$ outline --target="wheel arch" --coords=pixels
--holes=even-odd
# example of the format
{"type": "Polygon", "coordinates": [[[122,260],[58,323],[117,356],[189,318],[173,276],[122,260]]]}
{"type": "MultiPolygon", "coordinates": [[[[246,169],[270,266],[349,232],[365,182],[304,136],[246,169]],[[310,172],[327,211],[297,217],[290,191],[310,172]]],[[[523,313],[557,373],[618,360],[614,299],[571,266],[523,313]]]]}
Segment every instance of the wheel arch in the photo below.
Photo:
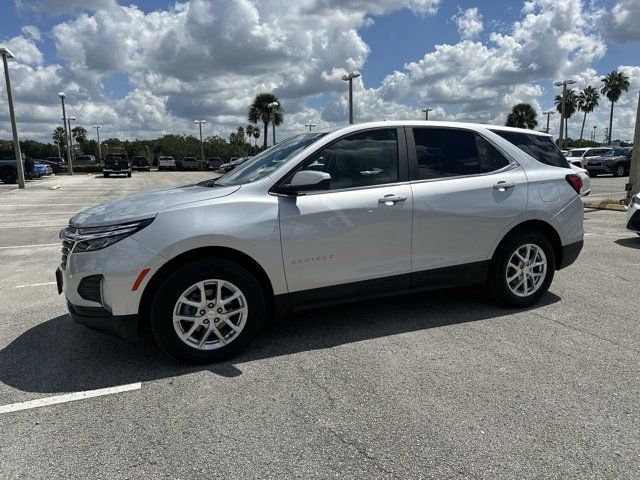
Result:
{"type": "Polygon", "coordinates": [[[265,301],[268,315],[276,313],[277,307],[272,284],[266,272],[258,262],[244,252],[228,247],[212,247],[198,248],[184,252],[169,260],[158,269],[147,283],[142,294],[139,306],[139,328],[149,324],[149,318],[154,294],[164,279],[179,266],[189,261],[215,258],[228,261],[232,261],[247,269],[250,273],[254,275],[262,288],[265,296],[265,301]]]}
{"type": "Polygon", "coordinates": [[[520,223],[511,228],[502,238],[492,253],[492,259],[500,248],[508,238],[521,231],[526,230],[535,230],[544,234],[550,242],[553,248],[556,261],[556,270],[562,262],[563,251],[561,237],[555,228],[546,221],[537,219],[530,219],[520,223]]]}

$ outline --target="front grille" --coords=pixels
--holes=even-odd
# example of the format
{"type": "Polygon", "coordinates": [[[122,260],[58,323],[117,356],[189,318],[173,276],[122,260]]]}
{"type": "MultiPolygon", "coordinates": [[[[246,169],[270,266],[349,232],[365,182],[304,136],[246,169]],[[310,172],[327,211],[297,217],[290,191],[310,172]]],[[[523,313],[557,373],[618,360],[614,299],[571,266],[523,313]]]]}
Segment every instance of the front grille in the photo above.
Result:
{"type": "Polygon", "coordinates": [[[67,267],[68,259],[73,249],[75,242],[73,238],[77,230],[76,228],[69,226],[61,232],[62,243],[62,247],[61,251],[62,255],[61,260],[61,265],[63,269],[67,267]]]}
{"type": "Polygon", "coordinates": [[[596,161],[592,161],[587,164],[590,166],[602,166],[602,162],[596,161]]]}

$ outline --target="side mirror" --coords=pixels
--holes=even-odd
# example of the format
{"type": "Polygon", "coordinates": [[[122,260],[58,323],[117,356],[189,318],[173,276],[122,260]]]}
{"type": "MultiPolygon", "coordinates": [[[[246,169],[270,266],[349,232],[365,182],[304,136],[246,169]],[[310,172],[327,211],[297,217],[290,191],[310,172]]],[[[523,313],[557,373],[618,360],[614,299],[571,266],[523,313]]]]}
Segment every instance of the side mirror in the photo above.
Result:
{"type": "Polygon", "coordinates": [[[317,190],[326,190],[330,188],[331,177],[329,173],[310,170],[303,170],[295,173],[290,182],[290,183],[281,186],[280,192],[286,194],[294,194],[302,192],[317,190]]]}

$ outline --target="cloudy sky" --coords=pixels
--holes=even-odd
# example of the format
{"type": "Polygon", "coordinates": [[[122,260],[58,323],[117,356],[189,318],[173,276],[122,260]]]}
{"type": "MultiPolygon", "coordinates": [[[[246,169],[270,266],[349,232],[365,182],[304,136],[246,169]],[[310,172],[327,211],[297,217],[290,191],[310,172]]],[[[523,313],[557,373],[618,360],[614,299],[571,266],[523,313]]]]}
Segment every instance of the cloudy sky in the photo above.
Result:
{"type": "MultiPolygon", "coordinates": [[[[281,136],[301,131],[308,121],[324,126],[345,124],[347,116],[346,84],[339,77],[355,68],[363,74],[355,83],[355,121],[421,118],[424,104],[435,109],[430,118],[502,124],[512,104],[530,101],[540,112],[553,107],[553,80],[575,77],[579,87],[601,85],[600,76],[618,67],[631,78],[632,87],[615,107],[614,138],[631,139],[640,82],[640,0],[458,0],[195,0],[180,2],[161,0],[1,0],[0,39],[17,55],[10,67],[21,137],[47,140],[60,120],[59,90],[67,93],[70,114],[87,128],[96,123],[103,124],[102,137],[151,138],[166,133],[195,133],[193,119],[207,119],[206,135],[226,135],[246,121],[247,106],[254,95],[265,90],[277,94],[286,111],[281,136]]],[[[598,137],[603,137],[610,104],[604,97],[598,110],[587,119],[587,128],[598,124],[598,137]]],[[[0,138],[11,138],[3,81],[0,87],[0,138]]],[[[570,119],[570,136],[577,138],[582,118],[570,119]]],[[[558,114],[551,123],[557,132],[558,114]]]]}

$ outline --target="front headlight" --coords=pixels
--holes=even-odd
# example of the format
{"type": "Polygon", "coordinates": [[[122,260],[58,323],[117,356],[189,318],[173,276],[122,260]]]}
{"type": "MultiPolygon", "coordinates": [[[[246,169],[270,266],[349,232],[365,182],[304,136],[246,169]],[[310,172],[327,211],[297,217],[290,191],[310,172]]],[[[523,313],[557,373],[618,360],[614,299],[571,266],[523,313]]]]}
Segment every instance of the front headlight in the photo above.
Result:
{"type": "Polygon", "coordinates": [[[74,238],[75,242],[74,253],[93,251],[102,249],[114,244],[123,239],[134,234],[152,223],[153,218],[133,222],[102,227],[81,228],[77,229],[74,238]]]}

